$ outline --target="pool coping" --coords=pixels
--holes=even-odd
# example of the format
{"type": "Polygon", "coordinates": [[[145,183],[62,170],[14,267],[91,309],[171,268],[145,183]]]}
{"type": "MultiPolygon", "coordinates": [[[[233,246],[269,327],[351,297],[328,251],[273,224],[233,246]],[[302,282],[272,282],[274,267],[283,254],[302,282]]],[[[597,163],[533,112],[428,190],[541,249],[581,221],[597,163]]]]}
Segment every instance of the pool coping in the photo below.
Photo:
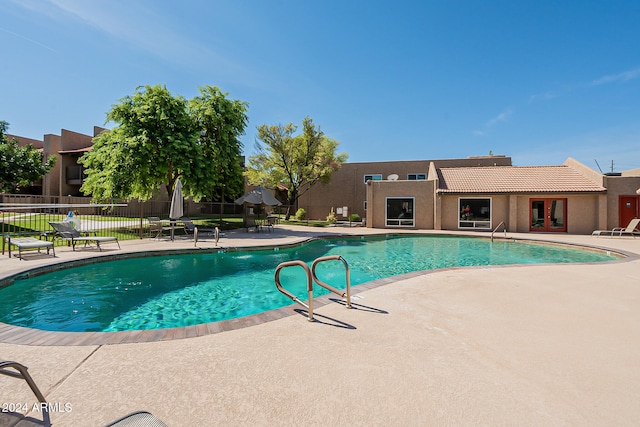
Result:
{"type": "MultiPolygon", "coordinates": [[[[115,332],[56,332],[11,325],[0,322],[0,343],[36,346],[85,346],[126,344],[175,340],[210,335],[249,327],[295,315],[307,316],[307,311],[298,304],[291,304],[284,307],[244,317],[183,327],[115,332]]],[[[153,250],[129,252],[88,257],[49,264],[0,278],[0,287],[7,286],[16,279],[33,272],[41,274],[75,266],[120,259],[165,255],[222,251],[243,251],[266,250],[299,246],[322,237],[314,236],[297,242],[278,245],[220,247],[214,248],[153,250]]],[[[556,263],[543,263],[539,264],[518,264],[450,267],[412,272],[375,280],[351,287],[351,296],[365,291],[389,284],[417,277],[436,274],[441,272],[464,269],[488,269],[559,265],[556,263]]],[[[619,254],[622,258],[604,262],[571,263],[571,265],[599,265],[633,261],[640,258],[636,253],[601,246],[552,241],[526,237],[495,237],[495,240],[512,241],[524,241],[580,248],[619,254]]],[[[313,310],[332,303],[342,303],[346,301],[333,294],[313,298],[313,310]]],[[[358,238],[366,235],[348,234],[342,235],[323,236],[322,238],[358,238]]],[[[397,236],[406,234],[399,232],[386,233],[380,236],[397,236]]],[[[446,235],[421,232],[420,235],[446,235]]],[[[486,236],[474,236],[478,238],[489,238],[486,236]]],[[[352,299],[353,306],[358,304],[352,299]]],[[[413,236],[417,233],[406,233],[413,236]]],[[[450,234],[459,238],[458,234],[450,234]]]]}

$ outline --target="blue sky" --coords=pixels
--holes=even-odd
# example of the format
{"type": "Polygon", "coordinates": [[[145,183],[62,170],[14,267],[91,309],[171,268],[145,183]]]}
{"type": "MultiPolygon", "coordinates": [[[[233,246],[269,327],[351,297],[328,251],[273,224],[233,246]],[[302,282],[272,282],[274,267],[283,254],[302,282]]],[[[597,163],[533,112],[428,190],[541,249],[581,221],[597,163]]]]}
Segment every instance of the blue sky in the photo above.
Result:
{"type": "Polygon", "coordinates": [[[232,98],[249,102],[249,124],[242,139],[247,156],[253,153],[257,125],[300,122],[308,115],[348,153],[351,162],[455,158],[492,153],[512,156],[514,165],[556,165],[572,157],[597,170],[596,160],[604,171],[640,168],[640,1],[520,1],[228,0],[0,0],[0,119],[10,123],[9,133],[37,139],[48,133],[59,134],[61,128],[91,135],[94,125],[103,126],[110,107],[141,85],[164,84],[173,94],[191,98],[202,85],[218,86],[232,98]]]}

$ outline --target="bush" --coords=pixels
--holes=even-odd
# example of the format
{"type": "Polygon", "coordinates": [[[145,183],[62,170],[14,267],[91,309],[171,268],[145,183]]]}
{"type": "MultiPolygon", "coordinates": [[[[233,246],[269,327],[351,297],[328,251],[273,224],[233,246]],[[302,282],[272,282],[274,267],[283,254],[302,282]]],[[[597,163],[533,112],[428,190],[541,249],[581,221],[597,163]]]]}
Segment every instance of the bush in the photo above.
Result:
{"type": "Polygon", "coordinates": [[[304,220],[306,217],[306,212],[303,208],[299,208],[296,213],[294,217],[298,220],[304,220]]]}
{"type": "Polygon", "coordinates": [[[349,221],[352,222],[357,222],[361,221],[361,217],[356,213],[354,213],[349,215],[349,221]]]}
{"type": "Polygon", "coordinates": [[[337,218],[335,212],[333,208],[331,208],[331,212],[330,213],[326,218],[327,223],[332,224],[336,224],[337,222],[337,218]]]}

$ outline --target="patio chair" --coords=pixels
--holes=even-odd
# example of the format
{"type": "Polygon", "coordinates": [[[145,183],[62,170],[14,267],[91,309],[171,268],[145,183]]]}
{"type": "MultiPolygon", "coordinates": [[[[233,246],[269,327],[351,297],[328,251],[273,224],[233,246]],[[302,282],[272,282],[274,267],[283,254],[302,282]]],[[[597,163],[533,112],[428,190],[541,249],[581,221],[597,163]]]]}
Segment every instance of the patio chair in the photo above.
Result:
{"type": "Polygon", "coordinates": [[[205,228],[200,226],[196,226],[189,218],[182,218],[179,220],[183,223],[185,232],[189,236],[193,236],[196,228],[198,229],[198,235],[201,236],[203,235],[214,236],[215,232],[215,228],[205,228]]]}
{"type": "Polygon", "coordinates": [[[251,228],[258,232],[260,231],[260,226],[255,215],[246,215],[244,219],[244,225],[245,231],[249,232],[251,228]]]}
{"type": "Polygon", "coordinates": [[[11,247],[14,246],[18,248],[18,255],[17,255],[20,260],[23,260],[22,253],[23,249],[38,249],[38,253],[40,253],[40,249],[46,248],[48,255],[51,248],[53,252],[53,257],[55,257],[55,250],[53,242],[37,239],[33,237],[16,237],[6,236],[6,239],[8,247],[8,256],[11,257],[11,247]]]}
{"type": "Polygon", "coordinates": [[[633,236],[635,238],[636,235],[640,235],[640,230],[638,230],[638,226],[640,223],[640,218],[633,218],[629,223],[627,227],[616,227],[610,230],[596,230],[592,232],[592,236],[598,236],[605,235],[612,236],[617,235],[620,237],[624,234],[633,236]]]}
{"type": "Polygon", "coordinates": [[[46,403],[46,399],[38,388],[34,381],[28,372],[28,368],[25,366],[17,362],[0,360],[0,374],[16,378],[25,380],[37,398],[39,402],[46,403]]]}
{"type": "Polygon", "coordinates": [[[150,413],[146,411],[137,411],[130,414],[124,416],[112,422],[105,426],[106,427],[169,427],[164,422],[154,416],[150,413]]]}
{"type": "Polygon", "coordinates": [[[171,227],[167,226],[163,226],[162,220],[158,217],[148,217],[149,229],[149,236],[157,239],[161,237],[164,231],[171,231],[171,227]]]}
{"type": "Polygon", "coordinates": [[[95,242],[99,250],[102,251],[100,244],[103,243],[114,242],[120,247],[117,237],[113,236],[82,236],[79,231],[75,229],[72,225],[67,222],[50,222],[51,227],[56,231],[54,238],[57,237],[70,242],[74,251],[77,242],[85,242],[85,245],[91,242],[95,242]]]}

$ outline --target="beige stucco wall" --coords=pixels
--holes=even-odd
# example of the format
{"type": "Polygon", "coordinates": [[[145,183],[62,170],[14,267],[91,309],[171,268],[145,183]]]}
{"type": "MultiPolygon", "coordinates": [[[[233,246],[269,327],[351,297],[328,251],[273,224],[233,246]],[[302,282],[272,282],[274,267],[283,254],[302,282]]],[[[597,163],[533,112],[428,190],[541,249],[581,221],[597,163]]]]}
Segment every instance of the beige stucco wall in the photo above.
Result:
{"type": "Polygon", "coordinates": [[[399,181],[372,181],[366,186],[368,206],[366,221],[367,227],[374,228],[408,228],[406,227],[386,227],[386,202],[388,197],[414,197],[414,228],[425,229],[433,229],[434,225],[434,208],[433,203],[434,181],[419,180],[421,181],[397,180],[399,181]]]}
{"type": "Polygon", "coordinates": [[[638,196],[636,192],[640,187],[640,177],[636,176],[621,176],[617,177],[613,176],[606,176],[605,181],[607,188],[607,226],[603,228],[610,229],[616,227],[623,227],[628,224],[620,224],[619,200],[620,196],[638,196]]]}
{"type": "Polygon", "coordinates": [[[509,195],[476,194],[472,195],[440,195],[441,215],[440,221],[442,230],[458,230],[459,198],[492,198],[492,214],[491,229],[497,227],[503,220],[510,232],[530,232],[530,199],[561,198],[567,198],[567,233],[574,234],[590,234],[594,229],[599,229],[601,220],[604,210],[602,206],[604,195],[598,194],[539,194],[509,195]]]}
{"type": "Polygon", "coordinates": [[[55,164],[51,171],[43,178],[43,194],[46,195],[59,196],[60,192],[59,183],[61,175],[60,155],[58,153],[60,150],[60,136],[52,134],[46,134],[44,137],[44,146],[43,151],[45,158],[54,157],[57,159],[55,164]]]}

